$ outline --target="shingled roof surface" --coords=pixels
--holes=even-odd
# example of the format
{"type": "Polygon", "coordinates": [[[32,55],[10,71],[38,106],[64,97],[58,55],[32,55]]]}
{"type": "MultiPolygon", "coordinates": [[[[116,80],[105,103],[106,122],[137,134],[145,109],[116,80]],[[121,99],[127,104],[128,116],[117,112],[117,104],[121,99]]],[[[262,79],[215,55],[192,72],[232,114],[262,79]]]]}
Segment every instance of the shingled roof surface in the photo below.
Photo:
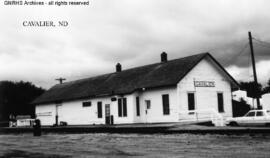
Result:
{"type": "Polygon", "coordinates": [[[177,84],[194,66],[206,56],[210,54],[206,53],[199,54],[178,59],[153,64],[124,70],[120,72],[111,73],[94,77],[73,81],[55,85],[31,103],[36,104],[40,104],[79,99],[91,97],[95,97],[104,95],[121,94],[126,94],[131,93],[139,89],[144,88],[150,88],[172,86],[177,84]]]}

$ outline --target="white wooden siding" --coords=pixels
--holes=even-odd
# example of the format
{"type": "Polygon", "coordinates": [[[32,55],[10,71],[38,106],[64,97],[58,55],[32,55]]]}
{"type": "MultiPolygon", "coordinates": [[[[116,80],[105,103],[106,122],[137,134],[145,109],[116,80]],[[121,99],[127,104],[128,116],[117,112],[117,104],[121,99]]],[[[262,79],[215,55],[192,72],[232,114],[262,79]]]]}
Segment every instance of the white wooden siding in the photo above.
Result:
{"type": "Polygon", "coordinates": [[[218,111],[218,104],[217,95],[218,91],[223,93],[224,103],[224,113],[220,113],[225,117],[231,117],[232,115],[232,104],[231,87],[230,83],[227,79],[223,72],[221,73],[220,69],[218,69],[214,62],[212,62],[209,58],[205,58],[199,63],[179,82],[177,87],[178,87],[177,93],[178,97],[178,102],[181,111],[187,111],[188,109],[188,100],[187,93],[190,92],[194,92],[195,94],[195,109],[199,110],[202,109],[210,109],[208,108],[214,109],[218,111]],[[194,81],[214,81],[215,83],[215,87],[195,87],[194,85],[194,81]]]}

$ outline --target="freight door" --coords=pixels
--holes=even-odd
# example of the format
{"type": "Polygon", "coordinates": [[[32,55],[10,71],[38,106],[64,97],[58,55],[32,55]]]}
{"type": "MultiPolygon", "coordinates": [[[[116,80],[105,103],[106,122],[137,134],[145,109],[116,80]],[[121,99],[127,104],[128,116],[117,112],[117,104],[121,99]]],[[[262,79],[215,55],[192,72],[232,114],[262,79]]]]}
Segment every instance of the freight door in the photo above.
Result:
{"type": "Polygon", "coordinates": [[[110,124],[110,104],[105,104],[105,124],[108,125],[110,124]]]}

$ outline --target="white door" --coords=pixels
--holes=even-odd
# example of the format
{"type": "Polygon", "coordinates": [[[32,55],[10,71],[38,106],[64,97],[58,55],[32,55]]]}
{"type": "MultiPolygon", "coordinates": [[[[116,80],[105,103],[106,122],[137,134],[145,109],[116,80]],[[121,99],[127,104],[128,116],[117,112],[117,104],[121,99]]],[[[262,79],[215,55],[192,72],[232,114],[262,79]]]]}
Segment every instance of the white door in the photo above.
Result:
{"type": "Polygon", "coordinates": [[[55,124],[58,125],[59,125],[61,118],[61,114],[60,116],[61,112],[61,108],[62,106],[61,105],[63,104],[56,104],[55,108],[56,106],[55,113],[55,124]]]}
{"type": "Polygon", "coordinates": [[[150,111],[151,105],[151,100],[145,100],[145,121],[146,123],[149,122],[150,111]]]}

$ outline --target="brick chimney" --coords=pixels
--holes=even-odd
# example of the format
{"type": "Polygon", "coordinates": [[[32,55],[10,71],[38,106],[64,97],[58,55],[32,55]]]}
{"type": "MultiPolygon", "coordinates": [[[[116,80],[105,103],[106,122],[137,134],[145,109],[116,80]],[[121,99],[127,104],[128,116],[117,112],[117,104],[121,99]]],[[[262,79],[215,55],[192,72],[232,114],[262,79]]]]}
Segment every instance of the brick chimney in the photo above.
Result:
{"type": "Polygon", "coordinates": [[[167,62],[167,53],[166,52],[162,52],[161,55],[161,62],[167,62]]]}
{"type": "Polygon", "coordinates": [[[122,70],[121,64],[119,63],[117,63],[116,66],[116,72],[121,72],[122,70]]]}

